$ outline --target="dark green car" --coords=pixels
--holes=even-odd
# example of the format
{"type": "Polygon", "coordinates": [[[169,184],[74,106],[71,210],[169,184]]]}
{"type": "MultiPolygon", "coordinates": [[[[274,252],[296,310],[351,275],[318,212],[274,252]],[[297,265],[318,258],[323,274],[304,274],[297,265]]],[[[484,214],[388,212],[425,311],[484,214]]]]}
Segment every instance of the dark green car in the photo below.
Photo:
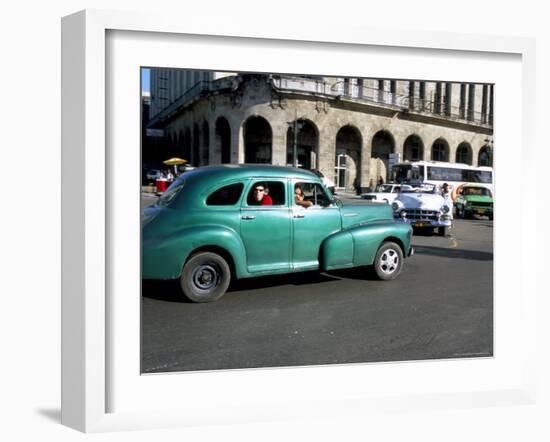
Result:
{"type": "Polygon", "coordinates": [[[458,190],[456,199],[454,205],[456,216],[462,218],[468,218],[477,215],[487,216],[491,221],[493,218],[493,199],[491,190],[484,186],[473,184],[465,184],[458,190]]]}
{"type": "Polygon", "coordinates": [[[142,218],[142,279],[178,279],[183,292],[191,301],[204,302],[217,300],[225,293],[232,278],[242,278],[314,270],[330,270],[373,265],[376,275],[383,280],[393,280],[401,271],[404,257],[412,255],[411,241],[412,229],[408,224],[394,220],[391,206],[374,203],[345,206],[326,189],[317,174],[301,169],[255,165],[218,165],[198,168],[183,175],[172,184],[155,205],[145,209],[142,218]]]}

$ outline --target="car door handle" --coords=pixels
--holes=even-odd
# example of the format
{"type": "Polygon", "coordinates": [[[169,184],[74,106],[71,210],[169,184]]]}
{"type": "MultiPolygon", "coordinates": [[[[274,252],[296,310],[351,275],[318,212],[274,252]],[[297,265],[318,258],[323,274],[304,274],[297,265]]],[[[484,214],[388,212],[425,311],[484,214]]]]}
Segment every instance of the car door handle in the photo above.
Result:
{"type": "Polygon", "coordinates": [[[256,219],[256,216],[252,215],[245,215],[241,217],[241,219],[246,220],[252,220],[256,219]]]}
{"type": "Polygon", "coordinates": [[[303,218],[306,216],[302,214],[294,214],[293,217],[296,218],[303,218]]]}

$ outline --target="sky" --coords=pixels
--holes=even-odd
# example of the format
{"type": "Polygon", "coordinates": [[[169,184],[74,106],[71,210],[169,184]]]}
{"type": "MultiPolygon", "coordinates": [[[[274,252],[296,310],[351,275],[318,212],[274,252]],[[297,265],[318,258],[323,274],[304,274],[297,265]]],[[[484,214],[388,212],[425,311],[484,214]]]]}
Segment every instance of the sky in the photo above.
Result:
{"type": "Polygon", "coordinates": [[[150,92],[150,69],[146,68],[142,68],[141,70],[142,80],[142,92],[150,92]]]}

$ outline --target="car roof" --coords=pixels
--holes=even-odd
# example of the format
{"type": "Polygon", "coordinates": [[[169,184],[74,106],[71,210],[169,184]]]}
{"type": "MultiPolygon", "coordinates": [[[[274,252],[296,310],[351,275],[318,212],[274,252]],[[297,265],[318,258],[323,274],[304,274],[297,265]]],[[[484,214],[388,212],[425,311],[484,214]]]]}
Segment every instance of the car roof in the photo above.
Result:
{"type": "Polygon", "coordinates": [[[461,187],[471,187],[482,188],[490,190],[487,185],[485,185],[481,183],[466,183],[461,187]]]}
{"type": "Polygon", "coordinates": [[[221,165],[216,165],[200,167],[186,172],[182,175],[187,180],[198,180],[215,178],[217,180],[240,179],[253,177],[272,178],[278,178],[282,177],[314,180],[319,181],[319,177],[311,171],[297,168],[268,165],[248,164],[223,164],[221,165]]]}

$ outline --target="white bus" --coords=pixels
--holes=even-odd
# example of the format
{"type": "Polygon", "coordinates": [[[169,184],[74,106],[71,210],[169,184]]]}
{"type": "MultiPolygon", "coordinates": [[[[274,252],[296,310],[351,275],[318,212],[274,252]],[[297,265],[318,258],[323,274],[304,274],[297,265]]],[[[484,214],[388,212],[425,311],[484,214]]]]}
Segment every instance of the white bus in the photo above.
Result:
{"type": "Polygon", "coordinates": [[[403,162],[395,164],[391,167],[390,182],[415,185],[430,184],[434,184],[440,186],[445,182],[450,186],[453,200],[456,198],[456,193],[459,187],[466,183],[474,183],[483,184],[493,192],[493,171],[492,167],[484,166],[477,167],[460,163],[455,163],[431,161],[417,161],[413,162],[403,162]]]}

